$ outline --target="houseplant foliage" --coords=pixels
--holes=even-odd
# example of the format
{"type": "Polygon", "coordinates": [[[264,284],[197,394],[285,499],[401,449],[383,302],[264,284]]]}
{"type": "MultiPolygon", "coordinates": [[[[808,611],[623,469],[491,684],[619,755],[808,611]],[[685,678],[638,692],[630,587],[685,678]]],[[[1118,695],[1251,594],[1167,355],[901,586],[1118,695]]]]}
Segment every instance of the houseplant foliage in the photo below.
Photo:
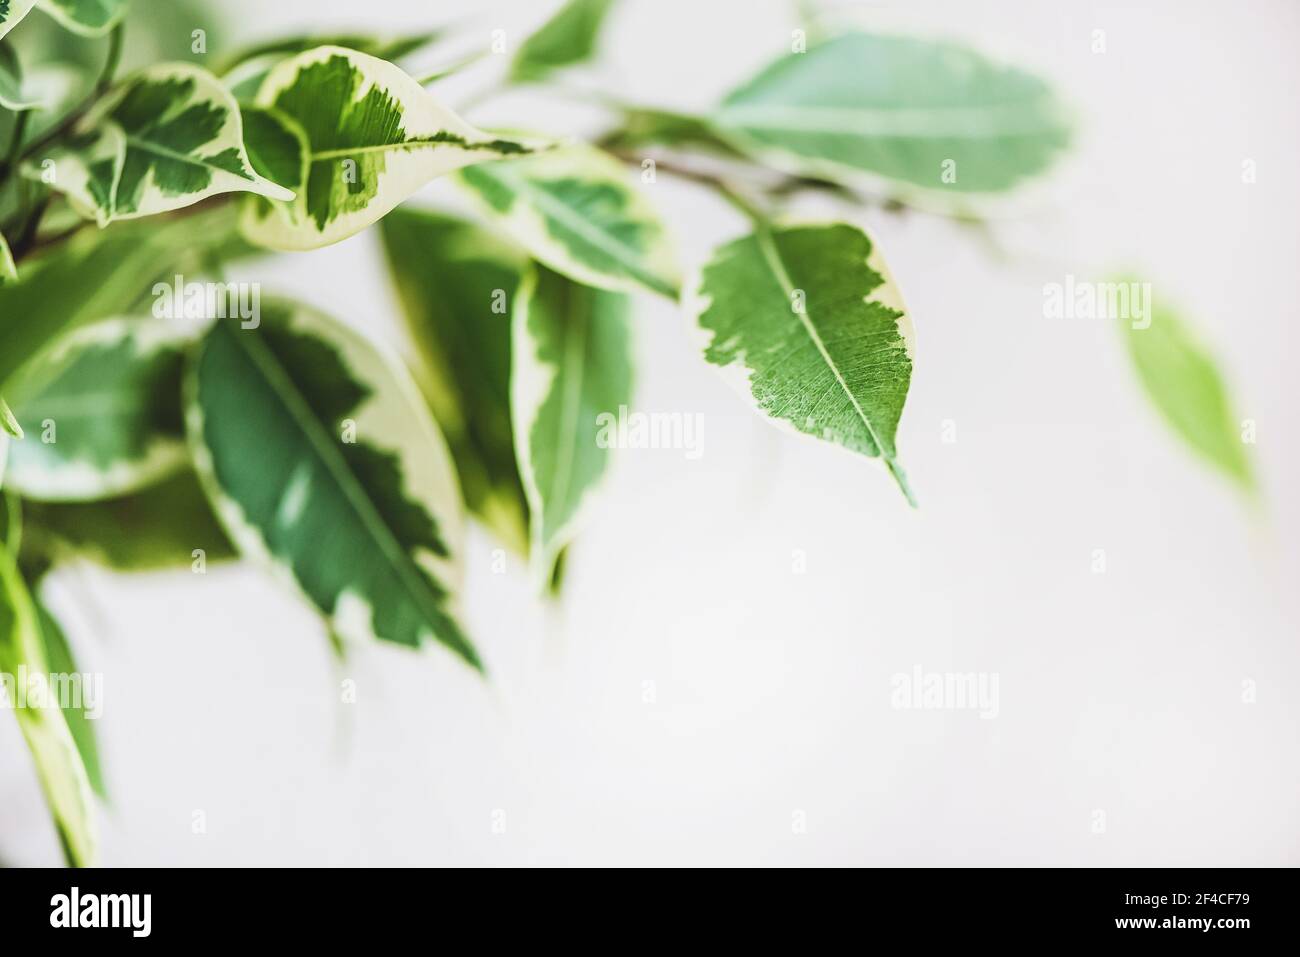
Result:
{"type": "MultiPolygon", "coordinates": [[[[338,646],[367,641],[441,646],[474,668],[483,668],[458,604],[467,516],[527,558],[540,592],[559,590],[561,564],[613,454],[595,440],[597,416],[632,401],[632,304],[641,295],[677,300],[701,333],[704,360],[722,371],[761,417],[881,463],[914,505],[896,437],[917,356],[912,318],[879,245],[854,219],[855,205],[878,200],[964,210],[1044,174],[1070,140],[1069,114],[1042,79],[951,44],[848,32],[808,44],[797,28],[786,51],[697,116],[595,95],[612,120],[596,143],[478,127],[438,96],[436,80],[464,62],[418,77],[403,65],[412,55],[436,56],[447,30],[412,36],[292,36],[222,51],[191,27],[204,18],[178,0],[0,0],[0,462],[5,464],[0,530],[0,673],[75,671],[75,647],[41,599],[43,577],[72,557],[137,571],[239,558],[257,562],[316,608],[338,646]],[[408,353],[398,360],[332,315],[268,294],[254,318],[224,304],[157,310],[173,276],[219,281],[228,262],[326,247],[375,225],[409,335],[408,353]],[[693,181],[735,206],[748,224],[701,263],[679,263],[668,227],[640,183],[648,170],[693,181]],[[788,222],[781,202],[801,191],[823,192],[846,208],[838,221],[788,222]],[[442,177],[469,199],[475,216],[452,215],[407,202],[428,182],[442,177]],[[133,29],[194,41],[170,56],[123,59],[133,29]]],[[[20,708],[19,721],[70,864],[96,860],[96,802],[106,791],[91,726],[77,709],[20,708]]],[[[532,36],[498,50],[501,85],[546,85],[596,55],[614,0],[570,0],[532,36]]],[[[1184,434],[1199,434],[1185,398],[1158,371],[1178,364],[1183,338],[1168,336],[1155,353],[1135,352],[1149,388],[1184,434]]]]}

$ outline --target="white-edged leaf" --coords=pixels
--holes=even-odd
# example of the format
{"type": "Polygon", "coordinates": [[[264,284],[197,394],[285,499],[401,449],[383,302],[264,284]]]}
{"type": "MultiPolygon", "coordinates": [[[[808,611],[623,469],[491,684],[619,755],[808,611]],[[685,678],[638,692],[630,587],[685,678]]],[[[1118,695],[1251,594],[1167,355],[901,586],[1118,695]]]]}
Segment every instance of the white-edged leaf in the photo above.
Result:
{"type": "Polygon", "coordinates": [[[689,310],[708,337],[705,359],[723,370],[731,382],[770,420],[868,456],[881,456],[910,502],[913,498],[896,456],[895,435],[910,383],[913,356],[911,323],[899,292],[873,242],[859,227],[839,223],[764,228],[716,249],[695,285],[689,310]]]}
{"type": "Polygon", "coordinates": [[[86,36],[99,36],[111,30],[126,14],[130,0],[41,0],[41,7],[67,29],[86,36]]]}
{"type": "Polygon", "coordinates": [[[519,83],[540,80],[555,70],[586,61],[594,53],[598,36],[614,0],[567,0],[550,20],[524,41],[512,62],[511,78],[519,83]]]}
{"type": "Polygon", "coordinates": [[[645,288],[676,299],[680,284],[672,243],[652,204],[629,183],[630,174],[617,160],[590,146],[576,145],[462,170],[456,178],[508,234],[548,267],[586,284],[617,291],[639,291],[645,288]]]}
{"type": "Polygon", "coordinates": [[[306,184],[292,203],[276,203],[274,215],[259,215],[259,206],[251,204],[243,229],[253,243],[275,249],[296,250],[317,248],[340,241],[370,225],[432,179],[465,166],[530,151],[530,147],[513,140],[495,137],[466,124],[394,64],[354,51],[326,45],[278,63],[263,82],[255,100],[257,107],[273,109],[296,124],[308,144],[306,184]]]}
{"type": "Polygon", "coordinates": [[[508,544],[523,553],[527,550],[528,510],[516,457],[510,410],[511,343],[510,305],[527,264],[525,255],[481,225],[407,205],[394,210],[379,224],[385,251],[413,348],[410,365],[452,452],[466,506],[508,544]]]}
{"type": "Polygon", "coordinates": [[[215,77],[198,66],[178,63],[150,67],[124,83],[95,108],[81,128],[86,130],[120,128],[126,144],[122,166],[113,195],[112,214],[115,220],[153,215],[188,206],[217,193],[251,192],[273,199],[290,200],[293,193],[259,176],[252,168],[243,144],[243,125],[237,102],[215,77]]]}
{"type": "Polygon", "coordinates": [[[587,500],[605,473],[611,453],[609,443],[599,441],[603,415],[618,416],[620,406],[626,407],[631,401],[629,302],[625,295],[582,285],[539,265],[522,282],[512,314],[512,348],[511,405],[517,453],[530,509],[530,562],[535,583],[540,590],[550,581],[558,555],[574,536],[587,500]]]}
{"type": "Polygon", "coordinates": [[[73,208],[81,215],[94,220],[103,228],[114,218],[116,190],[122,174],[127,151],[125,135],[116,123],[105,121],[92,128],[82,128],[66,138],[43,157],[39,165],[30,162],[23,167],[24,175],[35,180],[47,181],[52,188],[64,194],[73,208]]]}
{"type": "Polygon", "coordinates": [[[5,0],[0,3],[0,38],[2,38],[12,30],[31,10],[38,0],[5,0]]]}
{"type": "Polygon", "coordinates": [[[1070,123],[1062,104],[1039,77],[992,61],[964,47],[924,39],[851,33],[782,57],[727,97],[711,118],[717,130],[742,149],[783,168],[852,182],[856,178],[881,177],[912,191],[918,189],[933,193],[989,193],[1005,190],[1046,169],[1069,140],[1070,123]]]}
{"type": "MultiPolygon", "coordinates": [[[[22,708],[9,701],[3,710],[14,713],[33,758],[37,775],[69,864],[79,867],[95,864],[98,840],[90,783],[79,751],[57,701],[47,688],[46,694],[27,698],[22,708]]],[[[37,609],[17,566],[15,556],[7,545],[0,548],[0,673],[12,676],[24,673],[29,677],[50,676],[37,609]]]]}
{"type": "Polygon", "coordinates": [[[186,462],[180,389],[186,334],[169,320],[111,319],[82,328],[48,350],[30,367],[22,400],[16,405],[15,416],[32,434],[32,440],[15,444],[10,456],[8,487],[31,499],[46,501],[85,501],[125,495],[181,470],[186,462]]]}
{"type": "Polygon", "coordinates": [[[457,622],[454,608],[462,558],[463,514],[454,471],[443,440],[409,374],[359,335],[325,316],[299,305],[263,300],[259,327],[247,330],[234,321],[217,321],[205,336],[188,372],[185,389],[187,433],[196,465],[217,514],[240,553],[266,561],[288,577],[328,620],[332,632],[351,640],[376,639],[416,647],[431,639],[444,643],[477,668],[480,660],[457,622]]]}

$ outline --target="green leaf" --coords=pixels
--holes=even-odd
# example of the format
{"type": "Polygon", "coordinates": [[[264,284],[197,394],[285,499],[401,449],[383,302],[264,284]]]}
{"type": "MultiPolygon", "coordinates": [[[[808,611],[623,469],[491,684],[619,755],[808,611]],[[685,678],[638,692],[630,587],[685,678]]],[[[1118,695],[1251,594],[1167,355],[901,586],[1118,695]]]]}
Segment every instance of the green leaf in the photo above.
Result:
{"type": "MultiPolygon", "coordinates": [[[[245,144],[253,167],[261,176],[288,189],[296,194],[306,186],[309,169],[309,144],[301,127],[286,115],[274,109],[243,106],[245,144]]],[[[269,209],[269,203],[263,203],[269,209]]]]}
{"type": "Polygon", "coordinates": [[[236,101],[214,76],[198,66],[179,63],[150,67],[111,93],[78,127],[82,133],[120,130],[123,138],[122,166],[113,190],[112,219],[127,219],[153,215],[189,206],[209,196],[231,192],[253,192],[272,199],[289,200],[294,194],[254,173],[244,147],[242,119],[236,101]]]}
{"type": "Polygon", "coordinates": [[[411,367],[448,442],[468,508],[516,550],[527,550],[527,506],[516,460],[509,402],[511,343],[509,309],[526,263],[520,253],[477,225],[439,214],[401,206],[380,223],[384,245],[408,330],[417,352],[411,367]]]}
{"type": "Polygon", "coordinates": [[[42,8],[66,28],[76,33],[89,36],[99,36],[111,30],[126,15],[129,0],[42,0],[42,8]]]}
{"type": "MultiPolygon", "coordinates": [[[[107,798],[107,793],[93,723],[96,718],[87,718],[88,711],[83,707],[75,707],[70,701],[65,705],[60,703],[63,716],[83,764],[90,787],[101,798],[107,798]]],[[[75,660],[69,643],[61,625],[33,590],[31,594],[36,611],[47,664],[51,673],[69,675],[83,674],[75,660]]]]}
{"type": "Polygon", "coordinates": [[[711,335],[704,358],[721,369],[760,412],[789,427],[865,455],[882,457],[910,503],[914,500],[896,457],[895,436],[910,382],[913,354],[911,324],[900,294],[871,239],[858,228],[845,224],[761,228],[716,250],[702,273],[691,309],[700,327],[711,335]]]}
{"type": "Polygon", "coordinates": [[[23,167],[23,174],[33,180],[47,181],[52,188],[64,194],[77,214],[96,221],[102,228],[114,219],[117,188],[122,175],[127,150],[125,136],[117,124],[105,124],[98,128],[79,130],[45,155],[39,165],[31,161],[23,167]]]}
{"type": "Polygon", "coordinates": [[[14,415],[12,410],[4,399],[0,397],[0,426],[6,434],[15,438],[22,438],[24,434],[20,424],[14,415]]]}
{"type": "Polygon", "coordinates": [[[37,565],[56,563],[75,556],[87,558],[112,569],[135,572],[194,566],[200,549],[205,563],[233,559],[236,553],[212,511],[193,471],[188,468],[164,480],[128,495],[92,502],[51,503],[24,501],[25,530],[23,556],[37,565]]]}
{"type": "Polygon", "coordinates": [[[15,263],[10,249],[4,236],[0,233],[0,286],[18,281],[18,275],[15,263]]]}
{"type": "Polygon", "coordinates": [[[25,111],[40,105],[40,100],[24,91],[20,66],[16,53],[9,43],[0,43],[0,108],[12,111],[25,111]]]}
{"type": "Polygon", "coordinates": [[[253,204],[243,226],[250,241],[270,248],[291,250],[319,248],[347,238],[373,223],[433,178],[471,164],[530,151],[525,144],[488,135],[465,123],[392,63],[338,47],[321,47],[279,63],[265,79],[256,97],[256,106],[274,109],[300,127],[308,148],[306,185],[292,203],[276,203],[271,214],[253,204]]]}
{"type": "Polygon", "coordinates": [[[456,177],[479,201],[496,222],[539,261],[581,283],[617,291],[650,290],[676,299],[680,284],[672,245],[652,205],[628,183],[629,173],[618,161],[591,147],[575,146],[463,170],[456,177]]]}
{"type": "Polygon", "coordinates": [[[530,559],[534,581],[540,590],[550,581],[558,554],[573,538],[584,508],[607,467],[612,450],[600,443],[598,417],[605,413],[617,416],[620,406],[628,405],[632,394],[628,297],[578,284],[539,265],[523,282],[515,304],[512,322],[513,358],[511,401],[518,455],[531,514],[530,559]]]}
{"type": "Polygon", "coordinates": [[[44,354],[27,372],[28,386],[16,412],[18,423],[26,422],[34,436],[11,450],[7,485],[28,498],[51,501],[81,501],[118,496],[153,483],[181,469],[187,460],[180,403],[180,382],[186,336],[173,322],[151,319],[113,319],[81,329],[44,354]]]}
{"type": "Polygon", "coordinates": [[[219,71],[224,77],[243,65],[256,61],[272,60],[272,65],[280,60],[321,47],[341,47],[384,60],[396,61],[434,43],[445,35],[445,31],[434,30],[416,34],[393,36],[380,36],[365,34],[345,34],[293,36],[261,43],[238,50],[224,61],[219,71]]]}
{"type": "Polygon", "coordinates": [[[512,63],[511,79],[518,82],[532,82],[541,79],[554,70],[582,62],[590,58],[595,50],[599,32],[614,0],[568,0],[556,14],[522,44],[512,63]]]}
{"type": "Polygon", "coordinates": [[[1149,325],[1132,322],[1124,323],[1126,344],[1139,380],[1145,392],[1171,430],[1200,457],[1249,492],[1255,491],[1255,477],[1242,439],[1240,420],[1234,412],[1228,390],[1211,353],[1173,309],[1163,304],[1152,304],[1149,325]]]}
{"type": "Polygon", "coordinates": [[[292,578],[337,634],[353,640],[378,639],[415,647],[430,639],[444,643],[477,668],[479,659],[454,618],[453,594],[460,577],[462,518],[454,471],[443,440],[408,373],[365,340],[338,323],[301,306],[263,301],[261,326],[248,330],[231,321],[217,321],[203,340],[186,385],[188,433],[198,470],[217,514],[242,554],[266,560],[292,578]]]}
{"type": "Polygon", "coordinates": [[[215,209],[176,221],[117,224],[104,231],[92,230],[70,240],[48,255],[25,263],[21,281],[0,286],[0,382],[0,394],[21,403],[21,369],[58,335],[96,320],[129,313],[149,296],[155,280],[185,270],[184,265],[230,245],[234,227],[234,213],[227,209],[215,209]]]}
{"type": "Polygon", "coordinates": [[[1062,106],[1045,82],[1030,74],[997,64],[963,47],[917,39],[853,33],[781,58],[727,97],[712,118],[719,131],[749,153],[792,172],[852,180],[866,174],[932,192],[982,193],[1005,190],[1046,169],[1069,140],[1069,124],[1062,106]]]}
{"type": "MultiPolygon", "coordinates": [[[[72,866],[89,866],[95,862],[97,838],[89,781],[75,742],[60,707],[46,695],[34,700],[29,697],[25,707],[12,707],[33,758],[39,780],[69,862],[72,866]]],[[[46,659],[37,609],[18,570],[14,555],[7,547],[0,549],[0,675],[50,676],[51,670],[46,659]]]]}
{"type": "Polygon", "coordinates": [[[35,5],[36,0],[0,0],[0,38],[2,38],[27,15],[35,5]]]}

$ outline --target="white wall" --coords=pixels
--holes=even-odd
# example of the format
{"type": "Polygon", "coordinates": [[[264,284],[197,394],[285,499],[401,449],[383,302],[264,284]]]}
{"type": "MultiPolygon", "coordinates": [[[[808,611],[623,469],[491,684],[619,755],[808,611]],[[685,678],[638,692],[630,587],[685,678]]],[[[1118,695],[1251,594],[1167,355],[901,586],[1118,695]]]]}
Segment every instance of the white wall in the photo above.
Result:
{"type": "MultiPolygon", "coordinates": [[[[1079,111],[1083,133],[1070,161],[1022,219],[979,233],[926,215],[864,211],[909,299],[919,337],[916,371],[898,442],[922,506],[911,513],[877,464],[776,430],[754,416],[692,349],[683,318],[667,303],[645,300],[637,316],[639,409],[704,413],[705,455],[695,462],[671,451],[626,451],[573,554],[563,606],[544,608],[531,599],[521,567],[493,575],[490,539],[476,533],[470,547],[466,619],[492,674],[484,683],[439,650],[359,649],[341,672],[314,617],[264,578],[242,568],[125,579],[88,567],[60,575],[55,598],[78,615],[73,637],[107,684],[100,730],[114,800],[103,816],[106,864],[854,863],[859,864],[1300,864],[1296,596],[1300,557],[1300,461],[1295,444],[1297,284],[1297,7],[1293,4],[952,2],[847,4],[865,24],[962,37],[1050,74],[1079,111]],[[1137,390],[1113,324],[1043,319],[1042,284],[1122,268],[1141,270],[1204,331],[1232,381],[1242,415],[1258,421],[1257,460],[1268,502],[1262,521],[1172,439],[1137,390]],[[999,674],[999,715],[891,709],[891,676],[914,668],[999,674]],[[359,682],[359,704],[338,704],[342,676],[359,682]],[[1257,160],[1258,183],[1241,184],[1242,159],[1257,160]],[[1091,53],[1092,30],[1106,30],[1107,53],[1091,53]],[[791,574],[793,550],[807,553],[807,574],[791,574]],[[942,420],[955,420],[958,442],[941,443],[942,420]],[[1258,703],[1241,703],[1245,679],[1257,681],[1258,703]],[[1106,549],[1108,572],[1091,573],[1096,548],[1106,549]],[[207,834],[190,833],[196,809],[206,812],[207,834]],[[1094,809],[1106,812],[1106,833],[1092,833],[1094,809]],[[793,812],[806,814],[807,834],[792,834],[793,812]],[[643,681],[655,681],[656,702],[643,704],[643,681]]],[[[700,107],[789,43],[789,6],[779,2],[627,0],[613,26],[602,86],[646,102],[700,107]]],[[[250,268],[246,277],[296,294],[383,338],[397,328],[376,237],[366,233],[335,247],[250,268]]],[[[0,723],[0,859],[55,863],[59,856],[11,721],[0,723]]],[[[477,13],[481,40],[495,27],[517,38],[548,12],[539,5],[368,0],[364,22],[401,28],[477,13]]],[[[742,227],[724,206],[663,176],[652,188],[692,262],[742,227]]],[[[233,2],[243,34],[356,23],[356,4],[339,0],[233,2]]],[[[579,131],[586,114],[553,100],[518,94],[469,113],[479,123],[579,131]]],[[[477,81],[446,86],[454,105],[477,81]]]]}

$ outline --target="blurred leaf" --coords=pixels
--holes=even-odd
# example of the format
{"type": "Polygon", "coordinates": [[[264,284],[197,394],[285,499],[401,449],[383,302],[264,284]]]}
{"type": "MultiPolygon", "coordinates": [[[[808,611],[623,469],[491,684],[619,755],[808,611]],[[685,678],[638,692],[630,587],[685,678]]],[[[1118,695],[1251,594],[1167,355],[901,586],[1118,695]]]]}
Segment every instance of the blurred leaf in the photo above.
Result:
{"type": "Polygon", "coordinates": [[[511,354],[509,309],[526,263],[522,255],[477,225],[428,211],[399,207],[383,219],[380,230],[407,326],[416,347],[416,377],[451,450],[467,506],[508,544],[522,553],[527,547],[527,504],[520,478],[510,417],[509,386],[511,354]]]}
{"type": "Polygon", "coordinates": [[[511,79],[518,82],[535,82],[557,69],[570,66],[588,60],[595,51],[599,33],[614,0],[567,0],[558,12],[520,46],[511,67],[511,79]]]}
{"type": "Polygon", "coordinates": [[[2,38],[20,22],[31,10],[35,6],[36,0],[5,0],[0,3],[0,38],[2,38]]]}
{"type": "MultiPolygon", "coordinates": [[[[34,700],[29,696],[23,707],[11,706],[34,760],[38,777],[69,863],[74,866],[89,866],[95,863],[98,838],[88,777],[75,742],[57,702],[51,701],[47,682],[46,692],[34,700]]],[[[50,676],[51,670],[46,660],[38,613],[9,548],[0,548],[0,674],[17,677],[50,676]]]]}
{"type": "Polygon", "coordinates": [[[1005,190],[1046,169],[1070,138],[1066,111],[1046,83],[1031,74],[999,65],[964,47],[918,39],[852,33],[782,57],[727,97],[712,119],[719,132],[756,157],[795,173],[852,179],[868,174],[931,191],[988,192],[1005,190]]]}
{"type": "Polygon", "coordinates": [[[588,498],[605,472],[612,452],[599,441],[599,417],[604,413],[617,417],[620,407],[631,403],[631,365],[628,297],[582,285],[538,265],[520,287],[512,317],[513,359],[511,398],[513,421],[531,517],[530,560],[534,580],[540,591],[552,580],[559,552],[572,540],[588,498]]]}
{"type": "Polygon", "coordinates": [[[235,558],[234,549],[215,518],[192,470],[186,469],[156,484],[125,496],[93,502],[53,503],[25,501],[23,561],[39,566],[79,556],[120,571],[150,571],[193,565],[195,549],[201,549],[205,563],[235,558]]]}
{"type": "Polygon", "coordinates": [[[261,325],[247,330],[232,321],[217,321],[203,339],[187,384],[187,428],[198,471],[217,513],[241,553],[269,563],[293,579],[339,635],[355,640],[377,639],[417,647],[430,640],[440,641],[478,669],[479,659],[456,620],[454,594],[461,578],[463,517],[451,459],[428,410],[405,370],[344,325],[298,305],[263,301],[261,325]]]}
{"type": "Polygon", "coordinates": [[[444,30],[434,30],[416,34],[384,37],[366,34],[324,34],[291,36],[244,47],[236,51],[224,60],[217,71],[224,76],[249,61],[271,58],[274,62],[321,47],[342,47],[384,60],[396,61],[436,42],[446,34],[444,30]]]}
{"type": "Polygon", "coordinates": [[[0,397],[0,426],[6,434],[15,438],[22,438],[24,433],[12,410],[4,399],[0,397]]]}
{"type": "Polygon", "coordinates": [[[679,281],[672,244],[653,206],[627,182],[630,174],[620,163],[599,150],[584,146],[573,146],[470,168],[458,172],[456,180],[468,189],[501,227],[539,261],[581,283],[616,291],[639,291],[647,289],[675,299],[678,295],[679,281]]]}
{"type": "Polygon", "coordinates": [[[17,281],[18,277],[17,269],[7,242],[2,234],[0,234],[0,286],[17,281]]]}
{"type": "Polygon", "coordinates": [[[50,501],[84,501],[121,495],[151,484],[181,469],[187,458],[183,440],[180,382],[186,333],[173,322],[155,319],[112,319],[81,329],[49,350],[27,370],[28,386],[15,414],[33,433],[31,440],[15,444],[10,454],[8,486],[29,498],[50,501]]]}
{"type": "Polygon", "coordinates": [[[23,89],[21,69],[16,52],[8,42],[0,42],[0,107],[12,111],[25,111],[37,105],[39,101],[23,89]]]}
{"type": "Polygon", "coordinates": [[[392,63],[338,47],[321,47],[279,63],[262,84],[255,101],[258,108],[273,108],[299,125],[308,147],[308,183],[292,203],[273,203],[271,211],[252,203],[244,223],[244,234],[255,243],[272,249],[295,250],[318,248],[345,239],[373,223],[430,180],[467,165],[530,150],[516,141],[495,138],[465,123],[392,63]]]}
{"type": "Polygon", "coordinates": [[[1249,492],[1255,491],[1255,480],[1228,392],[1210,351],[1204,347],[1173,309],[1162,304],[1149,307],[1150,323],[1144,327],[1138,322],[1124,322],[1126,345],[1143,389],[1171,430],[1202,458],[1249,492]]]}
{"type": "Polygon", "coordinates": [[[711,334],[704,358],[722,370],[759,412],[798,431],[872,457],[881,456],[909,502],[915,502],[896,456],[895,435],[908,390],[912,371],[912,327],[899,292],[871,239],[861,229],[845,224],[763,228],[717,249],[703,270],[693,309],[700,328],[711,334]]]}
{"type": "MultiPolygon", "coordinates": [[[[85,769],[90,788],[103,800],[107,795],[93,724],[84,707],[73,707],[70,701],[65,707],[61,701],[62,713],[85,769]]],[[[65,634],[61,626],[36,593],[32,593],[47,663],[51,673],[67,675],[82,674],[74,658],[65,634]]]]}
{"type": "Polygon", "coordinates": [[[0,287],[0,339],[6,346],[0,353],[0,393],[16,402],[21,402],[19,370],[58,335],[95,320],[129,313],[148,296],[155,281],[208,254],[243,249],[234,239],[235,214],[229,209],[213,209],[179,220],[154,220],[143,223],[126,223],[82,233],[45,255],[25,261],[21,280],[0,287]]]}
{"type": "Polygon", "coordinates": [[[130,0],[42,0],[42,8],[70,31],[89,36],[99,36],[105,34],[125,16],[130,0]]]}

